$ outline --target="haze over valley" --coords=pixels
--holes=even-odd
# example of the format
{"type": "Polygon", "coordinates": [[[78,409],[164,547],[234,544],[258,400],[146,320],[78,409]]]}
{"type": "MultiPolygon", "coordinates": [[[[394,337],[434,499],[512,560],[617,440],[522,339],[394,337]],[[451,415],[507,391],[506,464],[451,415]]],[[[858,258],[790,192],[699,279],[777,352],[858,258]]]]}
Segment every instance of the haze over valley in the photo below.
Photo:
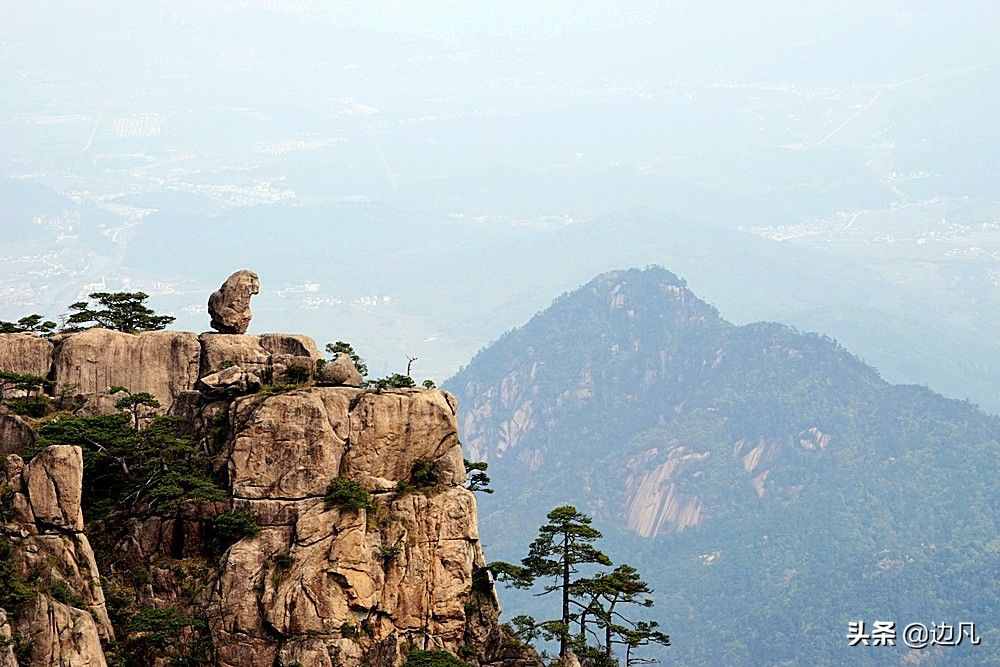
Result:
{"type": "Polygon", "coordinates": [[[1000,274],[1000,215],[990,176],[996,173],[996,128],[984,121],[998,111],[997,51],[989,30],[996,7],[972,2],[944,11],[927,4],[877,2],[861,16],[824,4],[774,3],[761,23],[755,11],[722,4],[641,5],[624,14],[597,3],[508,6],[503,13],[433,3],[422,10],[357,4],[334,12],[315,3],[102,3],[100,9],[69,1],[57,9],[20,7],[0,31],[3,228],[0,318],[41,310],[53,318],[94,288],[144,289],[187,328],[204,329],[202,297],[222,272],[252,265],[269,284],[258,308],[260,327],[281,330],[292,314],[316,337],[366,340],[374,370],[397,371],[407,355],[420,357],[419,373],[442,381],[483,346],[566,291],[604,270],[657,263],[679,272],[737,322],[774,319],[835,336],[898,381],[930,384],[950,395],[1000,408],[994,378],[1000,358],[995,336],[1000,274]]]}

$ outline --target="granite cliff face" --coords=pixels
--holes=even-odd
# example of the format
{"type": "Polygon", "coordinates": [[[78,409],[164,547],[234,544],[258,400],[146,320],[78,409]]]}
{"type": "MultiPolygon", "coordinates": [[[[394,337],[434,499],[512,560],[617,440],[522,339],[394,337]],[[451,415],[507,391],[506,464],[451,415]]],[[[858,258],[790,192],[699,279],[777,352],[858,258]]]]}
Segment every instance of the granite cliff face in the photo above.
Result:
{"type": "Polygon", "coordinates": [[[2,563],[30,587],[30,600],[0,613],[0,665],[39,665],[174,664],[174,660],[224,667],[403,665],[410,650],[437,650],[459,655],[470,665],[540,665],[535,655],[506,636],[497,619],[498,610],[478,537],[476,497],[466,489],[455,398],[443,390],[393,389],[378,391],[353,386],[360,378],[347,357],[336,358],[337,371],[324,373],[314,341],[302,336],[152,332],[135,335],[95,329],[46,341],[23,335],[0,335],[0,368],[49,376],[55,414],[38,419],[2,415],[0,451],[10,452],[3,471],[2,563]],[[143,415],[146,424],[158,413],[169,413],[206,453],[223,496],[182,502],[168,512],[140,507],[114,510],[107,518],[86,524],[81,510],[85,452],[100,456],[100,442],[34,450],[34,429],[79,415],[109,415],[117,411],[107,389],[117,385],[152,394],[162,406],[143,415]],[[170,625],[162,619],[175,619],[175,640],[139,657],[124,655],[137,636],[145,647],[170,625]],[[338,504],[325,497],[334,480],[347,481],[365,500],[354,506],[338,504]],[[219,538],[218,517],[240,517],[255,528],[226,543],[219,538]],[[115,608],[109,618],[105,589],[115,608]],[[139,632],[136,617],[148,623],[139,632]]]}
{"type": "Polygon", "coordinates": [[[374,652],[388,665],[401,661],[406,645],[437,647],[456,652],[463,645],[474,572],[485,565],[478,539],[475,498],[462,487],[464,472],[454,412],[443,392],[395,390],[377,394],[354,388],[306,388],[265,399],[251,396],[235,401],[229,412],[235,427],[223,455],[236,506],[255,515],[262,529],[258,537],[240,542],[227,553],[211,596],[212,628],[222,665],[272,665],[277,660],[315,665],[355,664],[374,652]],[[359,509],[332,508],[323,498],[333,478],[352,479],[372,493],[372,506],[359,509]],[[398,492],[398,483],[409,481],[414,464],[424,461],[436,467],[439,484],[428,491],[398,492]]]}
{"type": "MultiPolygon", "coordinates": [[[[23,601],[13,619],[10,610],[4,610],[0,631],[11,642],[6,658],[0,649],[0,665],[79,665],[87,667],[103,667],[106,663],[101,643],[114,638],[92,548],[85,533],[81,504],[83,462],[81,450],[77,447],[55,446],[37,453],[27,464],[17,455],[7,455],[0,470],[0,487],[3,491],[0,532],[0,563],[5,571],[29,578],[34,582],[33,596],[23,601]]],[[[4,585],[10,587],[11,579],[5,576],[4,585]]]]}

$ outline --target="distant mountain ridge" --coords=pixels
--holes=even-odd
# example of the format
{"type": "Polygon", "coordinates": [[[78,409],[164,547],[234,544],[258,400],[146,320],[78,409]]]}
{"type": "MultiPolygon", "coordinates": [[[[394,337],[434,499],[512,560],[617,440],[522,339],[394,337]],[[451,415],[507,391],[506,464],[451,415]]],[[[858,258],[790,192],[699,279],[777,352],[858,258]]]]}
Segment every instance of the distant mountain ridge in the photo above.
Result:
{"type": "MultiPolygon", "coordinates": [[[[499,493],[480,504],[484,537],[494,555],[516,558],[546,508],[568,501],[591,513],[631,562],[638,559],[665,602],[657,606],[677,640],[667,656],[689,665],[838,664],[899,664],[907,649],[845,653],[847,620],[858,618],[919,622],[986,620],[1000,617],[996,572],[1000,546],[995,475],[1000,468],[1000,421],[967,402],[948,400],[922,387],[889,384],[872,368],[831,339],[769,322],[734,327],[669,271],[654,267],[604,273],[486,348],[446,384],[462,403],[460,434],[467,451],[489,462],[499,493]],[[772,626],[803,634],[809,644],[777,647],[764,640],[772,626]]],[[[981,646],[923,652],[924,664],[946,664],[961,655],[966,664],[988,664],[1000,654],[981,646]]],[[[511,595],[510,608],[533,604],[511,595]]]]}

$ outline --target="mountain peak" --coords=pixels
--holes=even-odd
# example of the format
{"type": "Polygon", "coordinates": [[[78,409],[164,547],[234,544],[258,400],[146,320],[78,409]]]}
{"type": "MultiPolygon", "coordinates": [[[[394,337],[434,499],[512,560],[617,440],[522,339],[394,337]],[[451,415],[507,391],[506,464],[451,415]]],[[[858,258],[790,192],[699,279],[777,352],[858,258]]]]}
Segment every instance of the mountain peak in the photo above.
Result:
{"type": "Polygon", "coordinates": [[[686,281],[661,265],[654,264],[641,268],[631,268],[611,270],[597,276],[586,286],[597,286],[618,283],[625,281],[654,281],[662,285],[682,288],[687,286],[686,281]]]}
{"type": "Polygon", "coordinates": [[[446,384],[462,404],[462,444],[477,460],[487,460],[495,488],[517,490],[480,501],[485,539],[500,558],[517,554],[521,527],[538,523],[545,508],[569,503],[592,515],[621,553],[628,552],[681,613],[673,619],[672,633],[693,639],[673,650],[673,660],[683,664],[840,664],[835,651],[824,647],[751,653],[739,643],[748,631],[764,635],[770,618],[795,619],[796,631],[805,634],[857,613],[858,581],[865,581],[863,599],[870,610],[892,610],[901,618],[924,618],[949,609],[957,615],[982,598],[976,589],[991,586],[990,542],[996,520],[992,474],[999,464],[998,421],[966,403],[946,399],[930,391],[892,385],[831,338],[771,322],[732,326],[666,268],[604,272],[479,353],[466,368],[446,384]],[[962,597],[933,573],[954,567],[933,545],[954,543],[957,533],[950,520],[934,521],[912,508],[934,508],[935,517],[960,517],[964,553],[975,554],[962,564],[962,577],[978,582],[962,597]],[[720,661],[717,642],[736,649],[720,661]],[[711,640],[699,640],[704,627],[713,628],[711,640]],[[909,591],[904,601],[893,591],[909,591]]]}

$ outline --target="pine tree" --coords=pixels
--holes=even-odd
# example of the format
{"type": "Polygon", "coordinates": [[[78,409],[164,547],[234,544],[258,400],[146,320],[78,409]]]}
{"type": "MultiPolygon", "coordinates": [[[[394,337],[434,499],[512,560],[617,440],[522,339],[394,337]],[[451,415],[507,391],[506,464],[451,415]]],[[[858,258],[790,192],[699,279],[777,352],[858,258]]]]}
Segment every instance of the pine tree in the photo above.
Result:
{"type": "Polygon", "coordinates": [[[334,343],[327,343],[326,348],[327,352],[333,355],[335,359],[338,354],[347,354],[352,360],[357,370],[362,377],[368,376],[368,368],[364,361],[355,351],[350,343],[343,341],[337,341],[334,343]]]}
{"type": "Polygon", "coordinates": [[[16,322],[0,321],[0,333],[34,333],[45,335],[52,333],[58,325],[54,322],[50,321],[43,321],[42,315],[33,314],[21,318],[16,322]]]}
{"type": "Polygon", "coordinates": [[[608,556],[592,545],[603,535],[591,526],[592,518],[580,512],[573,506],[566,505],[555,508],[547,516],[548,522],[540,527],[538,535],[529,548],[529,554],[521,563],[533,579],[550,579],[544,587],[543,595],[558,591],[561,597],[561,614],[556,628],[560,646],[560,657],[566,656],[570,643],[570,624],[573,619],[570,601],[574,583],[573,575],[577,574],[580,566],[589,564],[610,566],[611,562],[608,556]]]}
{"type": "Polygon", "coordinates": [[[158,315],[144,304],[150,296],[142,292],[118,292],[114,293],[98,292],[89,295],[100,307],[91,307],[90,303],[85,301],[75,303],[69,307],[72,313],[67,320],[67,330],[77,330],[94,327],[99,327],[129,333],[164,329],[176,319],[172,316],[158,315]]]}

